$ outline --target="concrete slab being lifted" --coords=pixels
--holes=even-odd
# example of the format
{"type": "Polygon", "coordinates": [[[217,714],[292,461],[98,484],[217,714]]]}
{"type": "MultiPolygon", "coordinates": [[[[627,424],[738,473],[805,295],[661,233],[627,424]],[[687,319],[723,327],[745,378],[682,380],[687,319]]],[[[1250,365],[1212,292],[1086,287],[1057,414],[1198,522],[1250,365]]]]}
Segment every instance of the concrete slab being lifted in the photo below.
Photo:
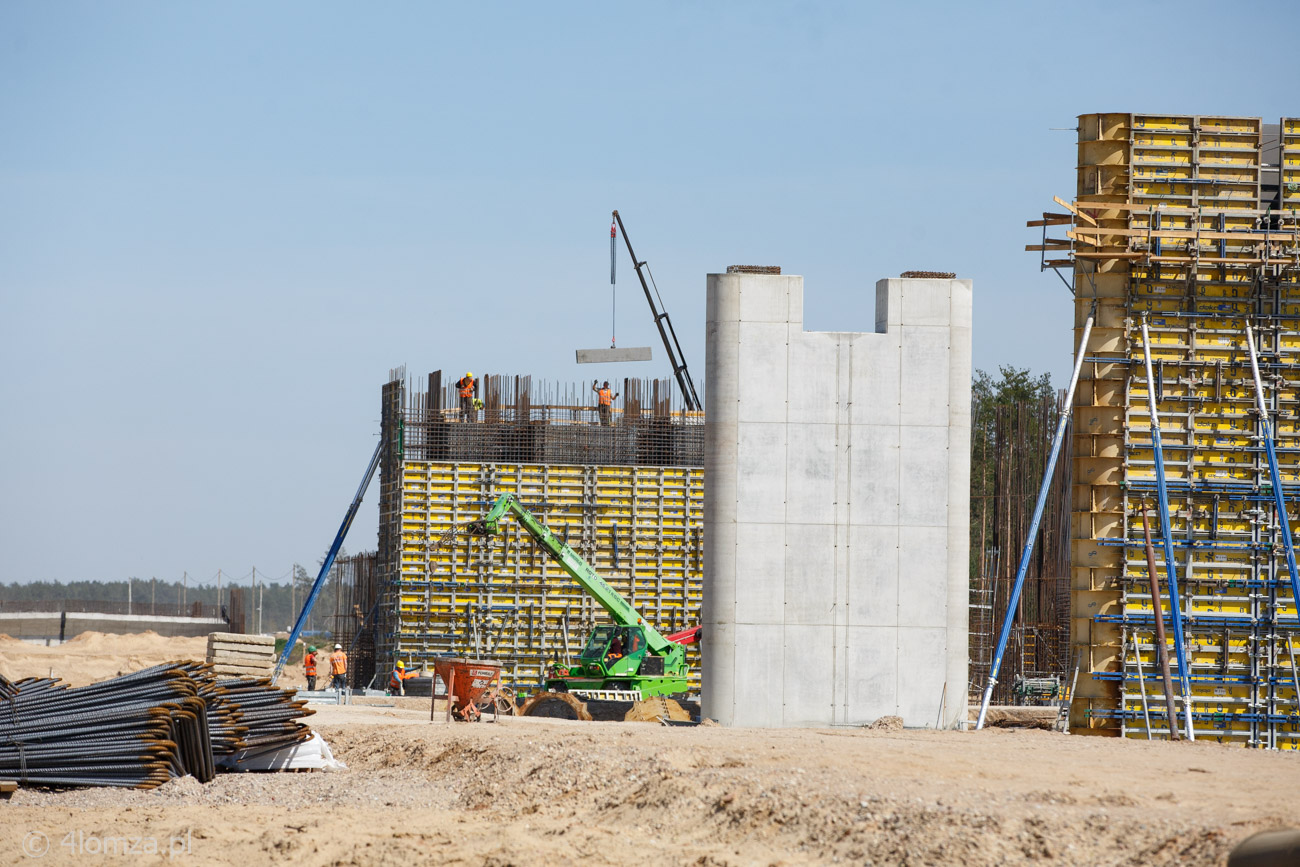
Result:
{"type": "Polygon", "coordinates": [[[590,349],[576,349],[576,362],[580,364],[591,363],[636,362],[651,360],[651,347],[630,347],[626,348],[590,349]]]}

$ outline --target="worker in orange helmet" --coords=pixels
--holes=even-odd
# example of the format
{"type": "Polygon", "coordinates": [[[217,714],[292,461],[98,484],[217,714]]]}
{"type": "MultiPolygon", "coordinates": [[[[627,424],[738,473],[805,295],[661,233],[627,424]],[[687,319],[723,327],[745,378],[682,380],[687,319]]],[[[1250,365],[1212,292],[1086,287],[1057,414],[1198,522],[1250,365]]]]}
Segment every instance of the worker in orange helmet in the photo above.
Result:
{"type": "Polygon", "coordinates": [[[390,693],[395,693],[399,695],[404,695],[404,681],[418,676],[418,672],[414,671],[408,673],[405,670],[404,663],[399,659],[395,665],[393,671],[391,672],[388,687],[390,693]]]}
{"type": "Polygon", "coordinates": [[[314,646],[308,646],[304,658],[304,673],[306,677],[308,690],[315,690],[317,678],[317,648],[314,646]]]}
{"type": "Polygon", "coordinates": [[[347,685],[347,655],[343,650],[341,644],[334,644],[334,651],[329,657],[332,679],[330,689],[344,689],[347,685]]]}
{"type": "Polygon", "coordinates": [[[475,380],[472,371],[467,371],[464,377],[456,381],[455,385],[458,391],[461,420],[466,421],[476,420],[477,414],[474,410],[474,400],[475,380]]]}
{"type": "Polygon", "coordinates": [[[612,402],[621,395],[613,393],[609,381],[604,381],[603,386],[597,386],[597,381],[593,379],[592,390],[598,394],[598,410],[601,426],[612,426],[612,402]]]}

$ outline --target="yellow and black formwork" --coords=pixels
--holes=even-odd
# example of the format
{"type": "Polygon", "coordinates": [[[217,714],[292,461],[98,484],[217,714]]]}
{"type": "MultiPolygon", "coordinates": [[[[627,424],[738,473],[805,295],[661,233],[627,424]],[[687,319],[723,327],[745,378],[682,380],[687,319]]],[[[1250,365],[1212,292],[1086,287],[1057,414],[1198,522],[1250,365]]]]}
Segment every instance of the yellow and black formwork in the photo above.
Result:
{"type": "MultiPolygon", "coordinates": [[[[1300,121],[1265,124],[1260,118],[1109,113],[1079,117],[1078,185],[1068,214],[1045,214],[1039,225],[1068,225],[1067,240],[1047,241],[1041,249],[1062,257],[1044,264],[1073,270],[1077,341],[1090,310],[1097,315],[1077,392],[1073,427],[1072,554],[1072,643],[1081,671],[1069,718],[1072,732],[1143,737],[1168,737],[1154,636],[1154,610],[1143,543],[1142,507],[1149,507],[1162,583],[1165,565],[1159,527],[1148,393],[1155,392],[1159,409],[1196,737],[1261,748],[1295,749],[1300,742],[1300,686],[1294,660],[1300,653],[1300,632],[1255,404],[1245,325],[1255,332],[1293,536],[1300,528],[1300,168],[1300,121]],[[1147,379],[1141,327],[1144,317],[1150,331],[1153,378],[1147,379]]],[[[1172,629],[1166,629],[1176,692],[1178,676],[1172,629]]],[[[1166,586],[1164,614],[1171,617],[1166,586]]]]}
{"type": "MultiPolygon", "coordinates": [[[[518,415],[475,424],[448,420],[446,411],[428,407],[426,395],[406,395],[402,381],[384,386],[386,448],[381,472],[380,559],[385,588],[375,637],[380,657],[432,669],[432,658],[449,655],[493,659],[504,664],[504,679],[518,690],[537,689],[547,663],[577,657],[592,627],[609,620],[604,611],[510,519],[503,521],[503,534],[489,539],[463,532],[464,525],[484,515],[498,496],[510,492],[583,557],[664,635],[699,624],[701,596],[703,525],[702,419],[675,414],[631,420],[625,406],[617,425],[604,429],[596,418],[575,420],[569,408],[560,414],[535,405],[518,415]],[[623,458],[622,463],[572,463],[498,459],[501,454],[519,458],[524,440],[534,456],[563,456],[565,451],[623,458]],[[449,439],[463,460],[442,460],[449,439]],[[645,463],[671,455],[676,465],[645,463]],[[503,450],[502,439],[518,441],[503,450]]],[[[694,645],[687,650],[693,671],[698,671],[694,645]]]]}

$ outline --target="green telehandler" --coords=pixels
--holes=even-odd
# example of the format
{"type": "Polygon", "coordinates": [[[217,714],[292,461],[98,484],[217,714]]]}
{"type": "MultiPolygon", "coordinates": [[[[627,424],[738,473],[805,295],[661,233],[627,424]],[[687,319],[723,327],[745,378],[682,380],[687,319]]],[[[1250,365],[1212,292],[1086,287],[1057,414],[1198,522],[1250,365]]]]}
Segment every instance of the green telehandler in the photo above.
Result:
{"type": "MultiPolygon", "coordinates": [[[[684,645],[698,639],[699,627],[666,637],[651,625],[612,587],[587,562],[524,507],[511,492],[499,497],[484,517],[468,525],[469,534],[489,537],[501,534],[501,520],[510,513],[553,560],[597,601],[614,622],[594,628],[579,657],[570,664],[553,662],[545,673],[546,691],[561,695],[572,693],[583,698],[633,701],[645,698],[685,693],[689,687],[684,645]]],[[[583,711],[572,699],[562,699],[581,715],[583,711]]]]}

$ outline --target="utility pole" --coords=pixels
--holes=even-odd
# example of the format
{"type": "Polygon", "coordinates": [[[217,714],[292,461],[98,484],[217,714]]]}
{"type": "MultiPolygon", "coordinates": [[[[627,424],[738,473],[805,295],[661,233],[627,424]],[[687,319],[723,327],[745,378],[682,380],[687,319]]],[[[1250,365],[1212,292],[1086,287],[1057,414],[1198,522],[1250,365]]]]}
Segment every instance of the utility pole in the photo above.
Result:
{"type": "Polygon", "coordinates": [[[297,614],[296,599],[296,583],[297,565],[296,562],[292,566],[290,575],[291,597],[291,608],[290,615],[296,618],[297,614]]]}
{"type": "Polygon", "coordinates": [[[217,590],[216,613],[217,618],[220,618],[221,614],[222,595],[221,586],[222,570],[219,568],[217,578],[217,590]]]}
{"type": "Polygon", "coordinates": [[[132,591],[133,577],[128,577],[128,609],[127,613],[129,616],[132,612],[132,591]]]}
{"type": "Polygon", "coordinates": [[[187,572],[183,572],[183,583],[182,606],[183,612],[187,604],[187,572]]]}
{"type": "Polygon", "coordinates": [[[151,616],[156,616],[156,576],[151,576],[151,616]]]}

